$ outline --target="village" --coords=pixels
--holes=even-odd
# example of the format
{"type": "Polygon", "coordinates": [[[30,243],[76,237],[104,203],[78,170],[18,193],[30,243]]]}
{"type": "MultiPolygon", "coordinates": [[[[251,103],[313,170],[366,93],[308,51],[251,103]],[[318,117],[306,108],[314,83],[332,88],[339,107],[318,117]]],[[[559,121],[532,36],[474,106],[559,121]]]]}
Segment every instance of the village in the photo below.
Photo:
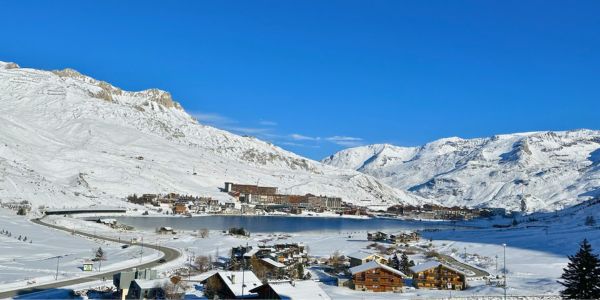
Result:
{"type": "Polygon", "coordinates": [[[469,220],[480,217],[487,217],[495,215],[503,215],[507,213],[504,209],[475,209],[463,207],[446,207],[438,205],[426,204],[421,206],[397,205],[389,207],[384,210],[371,209],[346,202],[339,197],[309,194],[302,195],[284,194],[279,193],[277,187],[263,186],[247,184],[238,184],[226,181],[220,190],[230,196],[235,201],[227,202],[222,202],[212,198],[203,196],[182,195],[174,192],[166,194],[143,194],[139,196],[134,194],[127,197],[127,201],[144,206],[159,213],[191,216],[201,214],[246,215],[282,214],[297,215],[305,213],[309,215],[323,213],[334,214],[342,216],[355,216],[396,218],[420,220],[469,220]]]}
{"type": "MultiPolygon", "coordinates": [[[[214,299],[331,299],[320,286],[319,281],[345,289],[371,293],[402,293],[415,290],[436,290],[461,291],[469,288],[468,281],[474,277],[491,276],[484,271],[428,249],[430,245],[429,241],[422,239],[419,233],[414,231],[388,232],[377,231],[368,233],[364,238],[371,242],[366,248],[344,255],[336,251],[327,257],[310,255],[309,246],[296,242],[274,243],[270,240],[265,240],[256,245],[240,245],[230,248],[225,255],[214,257],[203,254],[190,256],[184,268],[169,277],[160,278],[155,270],[146,269],[126,271],[114,275],[113,281],[116,288],[115,292],[121,299],[178,298],[183,297],[190,284],[200,287],[204,297],[214,299]],[[417,264],[410,257],[423,256],[417,264]]],[[[502,286],[502,278],[496,278],[496,286],[502,286]]],[[[240,234],[235,231],[228,234],[240,234]]]]}

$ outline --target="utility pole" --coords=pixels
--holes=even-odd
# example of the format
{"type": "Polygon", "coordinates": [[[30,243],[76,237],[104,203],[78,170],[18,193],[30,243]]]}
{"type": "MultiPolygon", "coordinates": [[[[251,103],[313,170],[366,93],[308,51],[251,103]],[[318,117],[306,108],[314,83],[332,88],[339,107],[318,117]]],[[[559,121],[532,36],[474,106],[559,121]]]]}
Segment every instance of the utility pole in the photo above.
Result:
{"type": "Polygon", "coordinates": [[[57,280],[58,279],[59,265],[60,260],[61,256],[57,256],[57,265],[56,269],[55,280],[57,280]]]}
{"type": "Polygon", "coordinates": [[[503,272],[504,276],[504,299],[506,300],[507,296],[507,285],[506,268],[506,248],[507,244],[505,243],[503,243],[504,255],[504,268],[503,272]]]}
{"type": "Polygon", "coordinates": [[[467,253],[466,246],[464,248],[464,255],[465,263],[467,258],[467,253]]]}
{"type": "MultiPolygon", "coordinates": [[[[241,297],[243,300],[244,296],[245,278],[245,264],[246,264],[245,260],[242,255],[243,264],[242,267],[242,284],[241,297]]],[[[248,251],[248,243],[247,241],[246,247],[246,251],[248,251]]],[[[258,187],[258,183],[257,181],[257,185],[258,187]]]]}

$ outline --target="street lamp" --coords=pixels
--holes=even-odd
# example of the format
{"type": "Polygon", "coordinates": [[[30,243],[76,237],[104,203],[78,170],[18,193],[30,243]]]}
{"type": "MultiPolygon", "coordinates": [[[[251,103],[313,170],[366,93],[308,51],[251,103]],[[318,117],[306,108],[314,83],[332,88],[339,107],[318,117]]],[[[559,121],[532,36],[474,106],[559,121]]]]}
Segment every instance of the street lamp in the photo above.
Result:
{"type": "Polygon", "coordinates": [[[504,261],[504,266],[503,270],[504,278],[504,299],[506,300],[507,294],[507,285],[506,268],[506,248],[507,244],[505,243],[503,243],[504,261]]]}

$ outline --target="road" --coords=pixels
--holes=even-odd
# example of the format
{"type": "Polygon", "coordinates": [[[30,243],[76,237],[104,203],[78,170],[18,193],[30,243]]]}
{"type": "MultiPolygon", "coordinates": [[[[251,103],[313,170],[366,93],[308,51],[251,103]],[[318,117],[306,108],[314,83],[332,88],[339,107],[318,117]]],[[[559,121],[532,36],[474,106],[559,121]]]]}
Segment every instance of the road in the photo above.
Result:
{"type": "MultiPolygon", "coordinates": [[[[18,296],[50,289],[54,289],[87,282],[100,280],[104,278],[112,281],[112,276],[117,273],[135,268],[139,268],[139,269],[155,267],[162,264],[158,262],[161,258],[157,258],[152,261],[115,270],[106,272],[98,273],[91,276],[77,278],[56,282],[44,284],[8,291],[0,292],[0,299],[3,299],[18,296]]],[[[44,223],[41,219],[35,219],[31,221],[36,224],[91,238],[99,239],[112,242],[132,245],[131,242],[121,241],[117,239],[96,235],[51,224],[44,223]]],[[[173,248],[148,244],[144,244],[145,249],[146,248],[154,249],[163,253],[162,258],[167,262],[173,261],[179,258],[181,254],[178,250],[173,248]]]]}

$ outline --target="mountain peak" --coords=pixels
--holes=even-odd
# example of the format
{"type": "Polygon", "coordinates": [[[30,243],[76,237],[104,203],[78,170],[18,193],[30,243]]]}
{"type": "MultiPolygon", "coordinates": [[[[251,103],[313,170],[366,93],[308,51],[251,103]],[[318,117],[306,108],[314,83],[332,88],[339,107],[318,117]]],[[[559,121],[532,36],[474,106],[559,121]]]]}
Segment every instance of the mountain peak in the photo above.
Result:
{"type": "Polygon", "coordinates": [[[328,157],[323,162],[337,167],[357,170],[375,177],[392,186],[426,199],[450,206],[455,205],[503,207],[518,210],[526,207],[526,211],[551,210],[563,207],[567,203],[575,204],[600,195],[600,171],[597,167],[597,154],[600,149],[600,131],[584,129],[566,131],[547,131],[504,134],[486,138],[465,139],[454,137],[440,139],[415,148],[405,148],[393,146],[370,145],[343,150],[328,157]],[[522,205],[524,199],[538,199],[522,205]]]}

